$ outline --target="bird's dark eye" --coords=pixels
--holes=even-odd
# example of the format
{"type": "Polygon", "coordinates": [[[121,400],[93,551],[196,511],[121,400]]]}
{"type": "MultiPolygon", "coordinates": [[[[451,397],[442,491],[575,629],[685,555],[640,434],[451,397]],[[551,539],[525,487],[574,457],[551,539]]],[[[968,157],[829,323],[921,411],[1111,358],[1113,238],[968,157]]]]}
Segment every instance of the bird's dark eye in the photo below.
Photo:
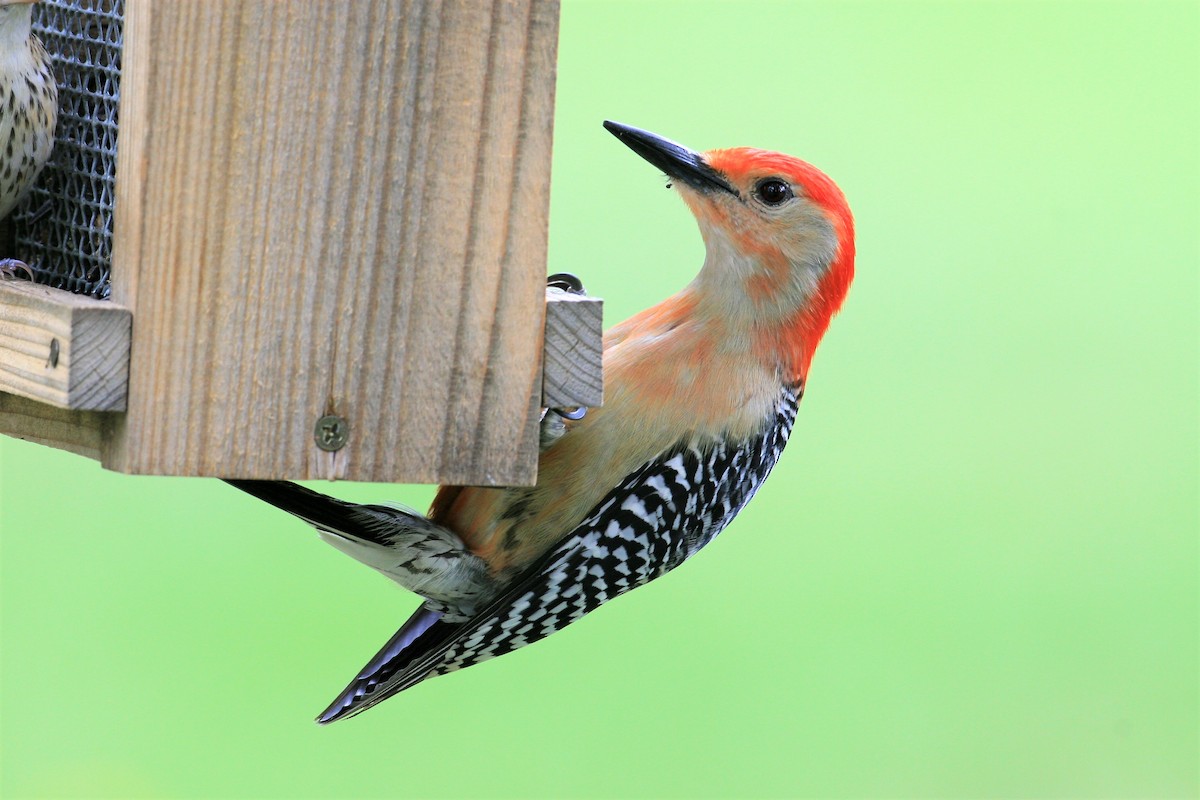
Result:
{"type": "Polygon", "coordinates": [[[777,206],[792,198],[794,194],[789,184],[782,180],[775,178],[770,178],[762,181],[758,184],[755,191],[760,200],[768,206],[777,206]]]}

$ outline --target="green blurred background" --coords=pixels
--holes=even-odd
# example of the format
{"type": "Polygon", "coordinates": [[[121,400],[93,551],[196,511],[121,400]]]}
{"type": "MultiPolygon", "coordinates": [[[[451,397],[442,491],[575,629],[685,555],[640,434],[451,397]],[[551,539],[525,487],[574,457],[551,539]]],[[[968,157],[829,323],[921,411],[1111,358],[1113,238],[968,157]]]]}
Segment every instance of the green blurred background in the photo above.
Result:
{"type": "MultiPolygon", "coordinates": [[[[134,478],[103,472],[89,460],[1,438],[0,794],[6,797],[1194,797],[1199,793],[1198,690],[1200,185],[1200,7],[1194,2],[923,3],[566,2],[562,14],[549,268],[577,272],[606,303],[610,324],[678,289],[700,264],[703,247],[685,208],[648,166],[599,127],[610,117],[704,148],[747,144],[795,153],[826,169],[845,189],[859,222],[858,280],[818,355],[790,449],[763,491],[734,525],[694,562],[549,640],[491,663],[426,683],[353,721],[319,729],[310,720],[415,606],[414,598],[324,545],[298,523],[211,480],[134,478]]],[[[426,504],[430,488],[341,484],[343,497],[426,504]]]]}

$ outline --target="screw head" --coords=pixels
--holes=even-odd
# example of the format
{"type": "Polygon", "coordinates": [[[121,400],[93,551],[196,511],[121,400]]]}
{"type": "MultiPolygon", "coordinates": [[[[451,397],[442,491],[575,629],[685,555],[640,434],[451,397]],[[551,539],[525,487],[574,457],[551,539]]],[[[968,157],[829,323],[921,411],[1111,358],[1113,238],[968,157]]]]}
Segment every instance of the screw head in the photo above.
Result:
{"type": "Polygon", "coordinates": [[[349,429],[348,423],[344,418],[334,415],[324,415],[318,419],[314,428],[314,440],[317,447],[325,451],[338,451],[347,444],[349,429]]]}
{"type": "Polygon", "coordinates": [[[57,367],[60,354],[60,344],[58,338],[52,338],[49,350],[49,356],[47,362],[48,366],[53,369],[57,367]]]}

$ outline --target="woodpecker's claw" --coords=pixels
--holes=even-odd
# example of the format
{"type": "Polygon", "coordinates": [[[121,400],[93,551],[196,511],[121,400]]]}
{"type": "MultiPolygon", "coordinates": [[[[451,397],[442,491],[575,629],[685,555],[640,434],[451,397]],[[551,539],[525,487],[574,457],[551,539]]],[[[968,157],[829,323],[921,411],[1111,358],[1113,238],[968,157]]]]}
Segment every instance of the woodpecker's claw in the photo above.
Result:
{"type": "Polygon", "coordinates": [[[571,294],[586,295],[586,291],[580,279],[576,276],[570,273],[556,273],[547,278],[547,287],[558,289],[571,294]]]}
{"type": "Polygon", "coordinates": [[[19,280],[18,274],[23,272],[27,280],[34,281],[34,274],[28,265],[18,260],[12,259],[2,259],[0,262],[0,280],[19,280]]]}
{"type": "MultiPolygon", "coordinates": [[[[577,421],[584,418],[588,408],[581,406],[570,410],[559,408],[547,408],[542,410],[539,443],[542,452],[564,435],[566,431],[564,420],[577,421]]],[[[581,280],[573,274],[564,272],[550,275],[547,279],[548,288],[570,294],[586,296],[586,290],[581,280]]]]}
{"type": "Polygon", "coordinates": [[[580,406],[571,411],[553,408],[543,409],[540,421],[539,448],[542,453],[566,434],[566,426],[564,420],[576,421],[582,419],[586,414],[588,408],[580,406]]]}

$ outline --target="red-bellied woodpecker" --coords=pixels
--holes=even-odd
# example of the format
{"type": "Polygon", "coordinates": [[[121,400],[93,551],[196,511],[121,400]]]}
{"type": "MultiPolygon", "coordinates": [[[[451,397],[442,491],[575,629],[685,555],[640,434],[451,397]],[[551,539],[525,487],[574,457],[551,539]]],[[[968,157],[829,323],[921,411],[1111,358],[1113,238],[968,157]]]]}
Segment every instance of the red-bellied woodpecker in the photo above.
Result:
{"type": "MultiPolygon", "coordinates": [[[[0,219],[5,218],[32,186],[52,151],[57,113],[57,88],[50,66],[50,59],[42,44],[31,31],[32,0],[0,0],[0,219]]],[[[10,277],[21,271],[28,273],[28,267],[19,261],[4,259],[0,261],[0,277],[10,277]]]]}
{"type": "Polygon", "coordinates": [[[236,486],[310,522],[334,545],[425,597],[426,601],[320,717],[322,723],[353,715],[430,676],[457,670],[539,640],[585,615],[603,603],[667,572],[698,551],[729,523],[766,479],[789,437],[813,352],[851,284],[855,251],[853,221],[842,193],[830,179],[803,160],[747,147],[698,153],[647,132],[608,121],[606,128],[666,175],[696,216],[708,253],[699,274],[682,292],[610,329],[604,338],[605,404],[578,420],[565,420],[566,431],[540,456],[538,485],[527,488],[442,487],[427,518],[391,507],[351,505],[285,482],[231,481],[236,486]]]}

